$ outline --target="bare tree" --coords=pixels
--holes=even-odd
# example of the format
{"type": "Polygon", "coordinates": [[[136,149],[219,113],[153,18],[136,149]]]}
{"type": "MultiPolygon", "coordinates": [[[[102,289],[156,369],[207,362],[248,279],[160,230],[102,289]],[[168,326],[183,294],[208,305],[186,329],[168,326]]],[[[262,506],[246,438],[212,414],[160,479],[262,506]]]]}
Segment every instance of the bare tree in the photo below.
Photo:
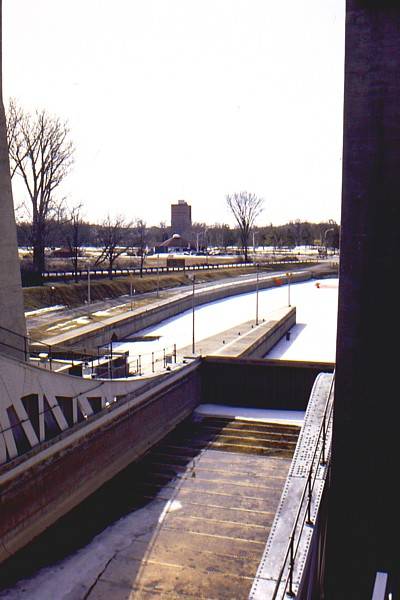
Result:
{"type": "Polygon", "coordinates": [[[138,247],[138,253],[140,257],[140,277],[143,277],[143,270],[146,253],[146,233],[147,231],[146,226],[146,222],[141,219],[137,219],[136,224],[136,235],[137,241],[135,245],[138,247]]]}
{"type": "Polygon", "coordinates": [[[98,227],[97,240],[102,250],[100,255],[95,262],[95,266],[106,262],[109,273],[109,278],[112,279],[116,259],[127,250],[128,244],[125,243],[127,235],[127,230],[132,227],[132,223],[127,223],[121,215],[114,218],[108,216],[98,227]]]}
{"type": "Polygon", "coordinates": [[[55,192],[69,172],[73,163],[74,146],[69,139],[70,132],[68,126],[57,118],[49,115],[45,110],[39,111],[32,115],[20,108],[13,99],[9,105],[7,117],[7,135],[9,150],[11,178],[17,175],[21,177],[27,192],[28,200],[23,206],[31,221],[31,243],[33,250],[33,267],[40,274],[45,270],[45,250],[48,233],[48,226],[51,221],[57,219],[64,200],[55,197],[55,192]]]}
{"type": "Polygon", "coordinates": [[[79,281],[78,275],[79,257],[82,252],[82,229],[83,221],[81,212],[82,208],[82,205],[78,205],[69,210],[66,236],[66,240],[70,253],[75,282],[79,281]]]}
{"type": "Polygon", "coordinates": [[[263,209],[262,207],[264,200],[252,193],[243,191],[241,192],[226,196],[226,201],[235,218],[239,229],[241,246],[243,251],[245,261],[247,262],[248,258],[248,250],[250,233],[256,219],[263,209]]]}

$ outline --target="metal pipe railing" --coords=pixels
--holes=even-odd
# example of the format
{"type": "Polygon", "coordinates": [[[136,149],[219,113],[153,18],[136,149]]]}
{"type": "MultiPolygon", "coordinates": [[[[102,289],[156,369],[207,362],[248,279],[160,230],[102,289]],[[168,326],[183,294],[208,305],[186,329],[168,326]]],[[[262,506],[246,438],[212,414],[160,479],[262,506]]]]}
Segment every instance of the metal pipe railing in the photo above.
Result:
{"type": "MultiPolygon", "coordinates": [[[[190,265],[186,265],[181,267],[159,266],[158,269],[160,273],[178,272],[180,271],[184,272],[188,270],[205,270],[248,267],[255,266],[255,262],[238,262],[234,263],[215,263],[190,265]]],[[[288,258],[276,260],[272,259],[263,259],[262,263],[266,266],[283,264],[300,263],[314,264],[321,261],[317,258],[302,258],[298,259],[288,258]]],[[[62,271],[57,269],[56,271],[47,271],[43,272],[43,279],[66,279],[76,277],[73,270],[62,271]]],[[[137,275],[141,273],[140,267],[135,267],[131,268],[115,268],[112,270],[113,276],[122,275],[137,275]]],[[[109,269],[102,269],[90,268],[90,274],[94,277],[109,277],[109,269]]],[[[157,271],[157,267],[145,267],[141,270],[143,274],[153,274],[157,271]]],[[[77,274],[80,278],[87,278],[87,269],[78,269],[77,274]]]]}
{"type": "Polygon", "coordinates": [[[304,487],[299,506],[291,532],[284,560],[278,576],[274,591],[271,600],[276,600],[285,572],[288,571],[286,582],[281,597],[284,597],[285,594],[290,597],[295,597],[293,586],[294,572],[296,564],[296,558],[302,535],[305,525],[313,526],[311,511],[312,505],[314,487],[318,473],[318,466],[327,466],[328,460],[326,449],[326,437],[327,431],[331,423],[333,414],[333,393],[335,377],[334,371],[328,394],[328,398],[319,432],[307,477],[306,483],[304,487]],[[314,470],[314,465],[316,461],[319,446],[321,446],[319,451],[318,464],[314,470]]]}

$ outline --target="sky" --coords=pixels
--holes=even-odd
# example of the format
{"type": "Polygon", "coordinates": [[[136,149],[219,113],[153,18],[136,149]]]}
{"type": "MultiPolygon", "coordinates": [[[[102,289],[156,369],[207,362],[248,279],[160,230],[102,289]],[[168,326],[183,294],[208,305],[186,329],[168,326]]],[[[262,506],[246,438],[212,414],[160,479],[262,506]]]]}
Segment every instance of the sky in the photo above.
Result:
{"type": "MultiPolygon", "coordinates": [[[[234,224],[225,199],[227,194],[246,190],[264,198],[264,209],[256,224],[279,224],[299,220],[340,222],[345,0],[319,0],[275,2],[263,0],[119,0],[3,0],[3,92],[5,104],[14,97],[28,112],[43,109],[68,122],[75,147],[75,163],[60,192],[71,205],[82,203],[86,219],[100,223],[106,216],[124,215],[127,220],[144,219],[148,225],[170,224],[170,205],[184,198],[192,207],[192,221],[234,224]]],[[[22,187],[14,186],[14,203],[21,201],[22,187]]]]}

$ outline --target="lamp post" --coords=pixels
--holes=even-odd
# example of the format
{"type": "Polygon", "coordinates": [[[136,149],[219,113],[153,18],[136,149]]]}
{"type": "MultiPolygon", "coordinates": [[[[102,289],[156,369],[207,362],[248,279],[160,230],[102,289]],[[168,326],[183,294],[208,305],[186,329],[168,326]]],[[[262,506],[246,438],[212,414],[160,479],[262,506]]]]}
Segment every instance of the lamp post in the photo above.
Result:
{"type": "Polygon", "coordinates": [[[195,276],[193,273],[192,278],[192,353],[194,356],[195,352],[195,276]]]}
{"type": "Polygon", "coordinates": [[[157,254],[157,299],[159,296],[159,254],[157,254]]]}
{"type": "Polygon", "coordinates": [[[324,235],[324,242],[325,252],[327,256],[327,235],[329,232],[333,232],[335,231],[334,228],[329,228],[325,230],[324,235]]]}
{"type": "Polygon", "coordinates": [[[290,283],[292,274],[288,272],[289,273],[286,273],[288,284],[288,304],[289,308],[291,306],[290,291],[290,283]]]}
{"type": "Polygon", "coordinates": [[[130,272],[130,309],[132,312],[133,308],[133,286],[132,275],[130,272]]]}
{"type": "Polygon", "coordinates": [[[259,265],[257,262],[256,286],[256,327],[259,323],[259,265]]]}
{"type": "Polygon", "coordinates": [[[87,263],[87,303],[89,307],[91,303],[91,289],[90,270],[90,263],[87,263]]]}

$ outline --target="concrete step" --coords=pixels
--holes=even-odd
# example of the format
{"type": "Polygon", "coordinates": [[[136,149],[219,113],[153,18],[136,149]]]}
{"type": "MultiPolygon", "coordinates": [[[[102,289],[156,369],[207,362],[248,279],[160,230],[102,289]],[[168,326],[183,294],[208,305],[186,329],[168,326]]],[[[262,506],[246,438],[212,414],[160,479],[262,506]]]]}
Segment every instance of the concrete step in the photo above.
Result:
{"type": "Polygon", "coordinates": [[[254,430],[263,431],[270,430],[272,431],[286,433],[290,432],[298,435],[299,431],[299,427],[297,425],[268,422],[245,420],[228,418],[214,417],[202,417],[200,422],[203,427],[211,426],[214,427],[231,427],[237,429],[245,429],[250,428],[254,430]]]}

